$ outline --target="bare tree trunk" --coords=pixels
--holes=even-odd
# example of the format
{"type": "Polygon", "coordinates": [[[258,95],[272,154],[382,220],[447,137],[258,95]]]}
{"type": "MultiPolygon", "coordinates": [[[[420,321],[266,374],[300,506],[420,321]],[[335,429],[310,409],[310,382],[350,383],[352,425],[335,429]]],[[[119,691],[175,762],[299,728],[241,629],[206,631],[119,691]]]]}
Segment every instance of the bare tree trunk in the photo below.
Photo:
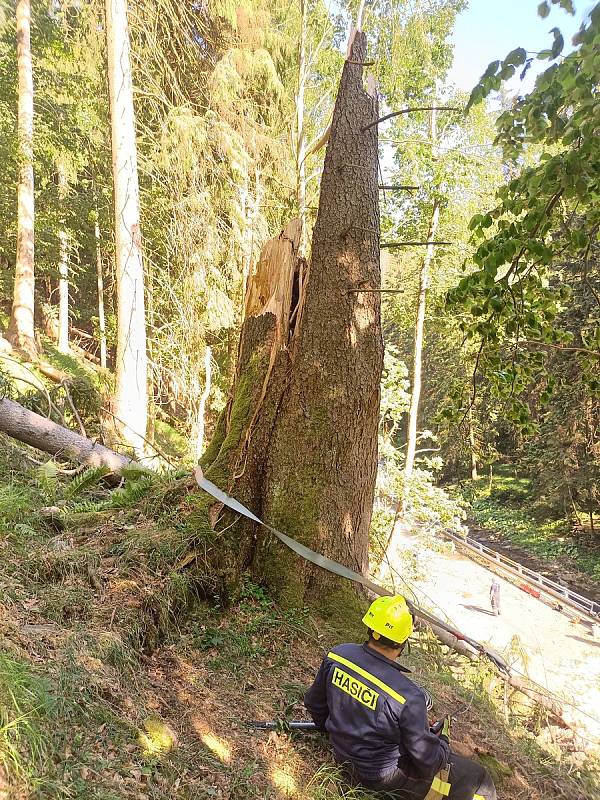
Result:
{"type": "Polygon", "coordinates": [[[474,480],[478,480],[477,457],[476,441],[473,420],[472,408],[469,408],[468,416],[469,441],[471,464],[471,478],[474,480]]]}
{"type": "Polygon", "coordinates": [[[307,212],[306,199],[306,154],[307,150],[305,124],[305,94],[307,75],[307,54],[308,0],[300,0],[301,24],[299,50],[298,85],[296,100],[296,187],[297,201],[301,226],[301,235],[299,249],[299,256],[306,258],[308,250],[307,212]]]}
{"type": "MultiPolygon", "coordinates": [[[[412,388],[407,430],[407,449],[404,473],[404,481],[402,497],[397,506],[391,530],[378,571],[378,578],[382,579],[397,548],[402,529],[402,523],[406,513],[410,496],[410,488],[414,465],[417,440],[417,427],[422,378],[422,359],[427,292],[429,286],[430,268],[434,252],[434,244],[428,244],[419,275],[419,294],[415,327],[415,335],[412,388]]],[[[439,222],[440,206],[439,198],[435,197],[433,203],[432,214],[429,226],[427,241],[434,242],[439,222]]],[[[437,136],[436,119],[436,110],[431,112],[431,125],[430,134],[433,145],[433,155],[435,158],[435,144],[437,136]]]]}
{"type": "MultiPolygon", "coordinates": [[[[415,328],[415,335],[412,388],[407,435],[407,449],[404,473],[404,485],[402,507],[402,515],[406,510],[410,489],[410,482],[413,474],[417,437],[417,428],[422,379],[422,359],[427,293],[429,286],[431,261],[434,253],[434,244],[428,244],[419,274],[419,295],[415,328]]],[[[434,242],[439,222],[440,206],[439,198],[435,197],[433,203],[432,214],[429,226],[427,241],[434,242]]],[[[436,119],[436,112],[434,109],[431,113],[431,129],[430,133],[433,146],[432,152],[435,158],[435,144],[437,136],[436,119]]]]}
{"type": "Polygon", "coordinates": [[[362,30],[365,2],[365,0],[360,0],[359,5],[357,10],[356,25],[356,29],[360,31],[362,30]]]}
{"type": "Polygon", "coordinates": [[[206,406],[211,388],[211,382],[212,348],[206,345],[204,365],[205,384],[199,402],[197,416],[197,432],[194,455],[196,461],[198,461],[204,449],[205,418],[206,406]]]}
{"type": "Polygon", "coordinates": [[[59,200],[63,207],[61,211],[61,228],[59,232],[59,310],[58,333],[58,350],[65,354],[70,352],[69,341],[69,249],[68,236],[65,229],[64,208],[67,197],[67,178],[64,163],[59,159],[58,168],[58,190],[59,200]]]}
{"type": "Polygon", "coordinates": [[[105,466],[115,473],[119,473],[124,467],[131,463],[131,459],[116,453],[109,449],[51,421],[11,400],[0,398],[0,431],[26,444],[48,453],[92,467],[105,466]]]}
{"type": "MultiPolygon", "coordinates": [[[[415,328],[415,335],[412,392],[409,412],[406,460],[404,474],[404,482],[405,508],[414,465],[417,437],[417,428],[422,379],[422,362],[424,331],[424,324],[426,309],[427,292],[429,287],[430,267],[434,249],[433,245],[428,245],[419,276],[419,295],[415,328]]],[[[439,221],[440,204],[435,198],[427,241],[431,241],[435,237],[439,221]]]]}
{"type": "MultiPolygon", "coordinates": [[[[357,33],[352,44],[350,63],[344,64],[325,161],[318,214],[313,236],[311,264],[306,275],[299,267],[303,262],[298,256],[301,222],[290,222],[281,236],[267,244],[249,284],[234,388],[227,409],[201,462],[207,478],[226,488],[262,518],[314,548],[360,571],[367,570],[368,536],[376,476],[379,391],[383,357],[379,294],[371,291],[356,293],[355,288],[375,289],[380,286],[377,128],[362,133],[362,128],[377,118],[377,98],[363,89],[361,63],[366,57],[366,35],[357,33]]],[[[219,564],[219,570],[233,576],[248,568],[272,586],[282,599],[294,603],[326,597],[330,604],[353,602],[347,585],[299,560],[250,524],[238,521],[229,531],[233,564],[219,564]]]]}
{"type": "Polygon", "coordinates": [[[145,318],[144,277],[141,242],[136,140],[126,0],[106,0],[106,10],[109,86],[111,117],[116,251],[117,317],[116,391],[114,404],[117,430],[122,439],[138,454],[143,454],[148,414],[147,360],[145,318]]]}
{"type": "Polygon", "coordinates": [[[95,230],[96,257],[97,279],[98,307],[99,329],[100,361],[100,365],[103,369],[107,367],[107,348],[106,329],[104,299],[104,287],[100,230],[98,219],[96,215],[94,232],[95,230]]]}
{"type": "Polygon", "coordinates": [[[20,166],[18,192],[17,244],[14,289],[12,310],[6,336],[14,347],[25,352],[33,359],[37,354],[34,327],[34,293],[35,283],[34,260],[34,181],[33,158],[33,79],[30,37],[31,17],[30,0],[17,0],[16,10],[18,71],[18,142],[20,166]]]}

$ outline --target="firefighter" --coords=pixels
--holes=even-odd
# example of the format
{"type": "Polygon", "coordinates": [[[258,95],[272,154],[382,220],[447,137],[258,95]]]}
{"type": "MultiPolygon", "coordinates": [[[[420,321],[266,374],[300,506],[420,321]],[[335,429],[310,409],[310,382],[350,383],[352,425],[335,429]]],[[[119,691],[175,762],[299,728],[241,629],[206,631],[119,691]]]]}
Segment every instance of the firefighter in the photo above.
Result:
{"type": "Polygon", "coordinates": [[[429,727],[424,694],[406,675],[408,670],[396,662],[413,630],[413,619],[404,597],[398,595],[393,597],[380,597],[373,602],[363,618],[369,637],[365,644],[342,644],[332,649],[323,660],[313,684],[305,695],[304,702],[318,729],[328,734],[337,761],[347,769],[352,783],[372,790],[384,792],[398,800],[497,800],[494,785],[484,766],[451,752],[449,745],[450,721],[447,717],[441,731],[437,734],[429,727]]]}

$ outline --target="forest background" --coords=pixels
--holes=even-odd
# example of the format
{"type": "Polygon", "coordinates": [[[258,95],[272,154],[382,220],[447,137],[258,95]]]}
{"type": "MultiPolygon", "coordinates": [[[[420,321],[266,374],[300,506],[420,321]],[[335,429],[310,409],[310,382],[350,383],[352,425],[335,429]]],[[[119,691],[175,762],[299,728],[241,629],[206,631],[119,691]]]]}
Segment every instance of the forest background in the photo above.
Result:
{"type": "MultiPolygon", "coordinates": [[[[585,56],[593,45],[599,9],[593,9],[568,56],[558,27],[551,29],[549,49],[534,54],[517,47],[503,60],[491,64],[471,99],[446,81],[452,62],[451,35],[463,0],[366,4],[362,11],[383,108],[443,106],[458,110],[398,115],[380,131],[381,184],[414,188],[381,191],[383,322],[386,348],[380,424],[380,462],[374,530],[375,539],[385,543],[400,508],[422,523],[458,526],[466,496],[484,520],[501,525],[543,553],[575,556],[591,573],[596,569],[599,477],[598,386],[597,148],[591,142],[596,55],[585,56]],[[542,69],[551,64],[529,95],[520,96],[516,75],[542,69]],[[576,106],[578,130],[565,132],[573,86],[582,87],[576,106]],[[508,467],[509,485],[499,485],[492,505],[494,464],[508,467]],[[449,493],[444,488],[484,474],[489,480],[449,493]],[[587,57],[590,69],[569,74],[569,65],[587,57]],[[571,143],[585,134],[590,145],[569,153],[571,143]],[[519,506],[517,516],[501,517],[511,503],[519,506]],[[562,125],[553,124],[552,111],[565,114],[562,125]],[[404,242],[443,242],[429,248],[404,242]],[[519,515],[521,500],[534,516],[519,515]]],[[[86,434],[179,464],[200,457],[232,386],[246,284],[264,243],[296,215],[303,221],[301,252],[309,257],[324,152],[320,140],[329,123],[350,26],[358,4],[226,2],[192,4],[131,2],[128,9],[143,266],[143,315],[135,333],[118,325],[119,308],[132,307],[132,287],[117,281],[107,44],[103,3],[33,2],[30,7],[34,113],[31,145],[35,180],[35,258],[31,252],[30,301],[35,330],[19,341],[34,359],[42,350],[58,367],[74,354],[92,364],[94,392],[79,391],[74,414],[62,385],[54,387],[52,417],[69,425],[84,417],[86,434]],[[119,368],[119,337],[131,339],[148,360],[147,381],[131,381],[119,368]],[[131,410],[141,429],[131,430],[131,410]]],[[[15,331],[10,307],[18,293],[17,194],[23,149],[17,130],[18,86],[14,14],[3,6],[0,43],[0,151],[4,167],[0,204],[0,294],[7,338],[15,331]]],[[[46,414],[45,398],[28,383],[14,381],[9,354],[0,363],[6,395],[46,414]]],[[[538,13],[544,18],[573,13],[571,2],[540,3],[538,13]]]]}

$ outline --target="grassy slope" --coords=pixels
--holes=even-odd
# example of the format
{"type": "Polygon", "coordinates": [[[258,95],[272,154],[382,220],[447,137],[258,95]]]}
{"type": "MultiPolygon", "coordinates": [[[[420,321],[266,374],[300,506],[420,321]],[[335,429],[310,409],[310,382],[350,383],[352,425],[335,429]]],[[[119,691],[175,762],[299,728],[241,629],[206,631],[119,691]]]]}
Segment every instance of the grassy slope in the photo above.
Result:
{"type": "MultiPolygon", "coordinates": [[[[317,619],[308,609],[280,610],[261,589],[248,581],[230,608],[220,608],[218,597],[200,599],[194,589],[202,569],[201,546],[197,543],[195,560],[188,557],[188,542],[193,533],[193,500],[175,492],[173,480],[108,494],[94,485],[76,495],[73,487],[51,471],[26,464],[23,451],[4,440],[0,441],[0,798],[115,800],[119,798],[231,798],[239,800],[293,796],[321,800],[342,796],[343,785],[322,738],[248,732],[243,720],[301,715],[301,694],[313,677],[324,649],[354,633],[317,619]],[[53,502],[66,507],[64,531],[41,519],[36,509],[53,502]]],[[[469,706],[457,719],[454,735],[457,750],[479,757],[494,770],[504,798],[592,798],[592,790],[565,776],[572,765],[559,766],[539,750],[533,732],[502,722],[483,687],[502,694],[493,676],[446,653],[425,637],[407,658],[422,683],[434,694],[438,714],[469,706]]],[[[346,791],[345,797],[365,798],[364,793],[346,791]]],[[[541,721],[528,720],[532,731],[541,721]]]]}
{"type": "Polygon", "coordinates": [[[466,481],[462,484],[461,495],[469,506],[469,514],[476,522],[489,529],[498,531],[506,539],[545,560],[566,563],[600,581],[600,547],[592,548],[571,532],[566,520],[553,517],[548,514],[547,509],[534,507],[531,489],[531,482],[528,478],[517,475],[510,467],[500,466],[495,468],[491,491],[486,477],[476,481],[466,481]]]}

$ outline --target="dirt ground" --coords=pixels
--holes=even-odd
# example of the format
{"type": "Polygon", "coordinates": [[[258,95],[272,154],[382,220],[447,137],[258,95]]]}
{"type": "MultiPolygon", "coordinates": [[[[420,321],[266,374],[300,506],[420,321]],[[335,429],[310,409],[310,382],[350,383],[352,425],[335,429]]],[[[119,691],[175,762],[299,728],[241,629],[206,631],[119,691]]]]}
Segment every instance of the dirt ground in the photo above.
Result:
{"type": "MultiPolygon", "coordinates": [[[[396,577],[396,588],[409,594],[408,583],[416,600],[451,622],[460,630],[474,639],[488,644],[495,650],[505,656],[514,669],[526,675],[562,700],[565,720],[575,728],[584,741],[585,749],[600,750],[600,638],[594,638],[591,624],[572,620],[526,593],[507,580],[497,577],[501,587],[501,616],[494,617],[489,600],[489,590],[493,573],[446,544],[434,540],[429,547],[424,534],[405,533],[401,543],[403,563],[414,564],[411,577],[404,583],[396,577]]],[[[402,577],[408,577],[405,568],[402,577]]]]}

